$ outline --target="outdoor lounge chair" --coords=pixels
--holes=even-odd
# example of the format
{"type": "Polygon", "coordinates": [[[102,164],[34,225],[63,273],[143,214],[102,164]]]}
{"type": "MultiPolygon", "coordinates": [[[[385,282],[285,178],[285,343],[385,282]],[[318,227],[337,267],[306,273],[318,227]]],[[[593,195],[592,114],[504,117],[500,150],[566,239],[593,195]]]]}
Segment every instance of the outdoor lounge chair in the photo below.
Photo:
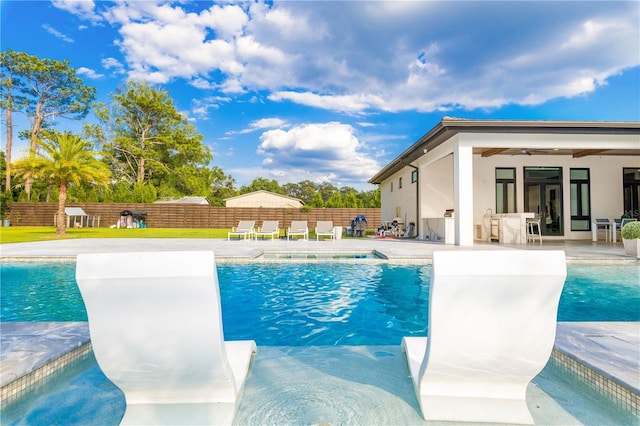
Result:
{"type": "Polygon", "coordinates": [[[316,230],[316,239],[319,240],[321,236],[327,236],[334,241],[335,237],[335,230],[332,221],[317,221],[316,230]]]}
{"type": "Polygon", "coordinates": [[[303,240],[308,240],[308,230],[307,221],[292,221],[287,231],[287,239],[290,240],[294,236],[298,235],[303,237],[303,240]]]}
{"type": "Polygon", "coordinates": [[[612,230],[611,225],[612,227],[612,222],[607,218],[596,218],[594,222],[592,222],[592,239],[595,243],[597,240],[597,235],[598,231],[604,231],[605,235],[605,242],[612,240],[613,236],[612,230]]]}
{"type": "Polygon", "coordinates": [[[246,240],[252,238],[254,234],[255,230],[255,221],[245,220],[240,220],[238,226],[232,228],[230,232],[228,232],[228,239],[229,241],[232,235],[237,235],[239,238],[242,237],[246,240]]]}
{"type": "Polygon", "coordinates": [[[404,337],[402,343],[418,400],[425,420],[516,423],[531,424],[533,419],[527,407],[525,396],[528,383],[543,369],[549,358],[554,344],[559,300],[566,275],[565,254],[561,251],[453,251],[449,252],[434,252],[429,302],[428,337],[404,337]]]}
{"type": "Polygon", "coordinates": [[[279,221],[264,221],[261,227],[254,233],[256,241],[260,235],[263,237],[267,236],[271,236],[272,241],[274,238],[279,238],[280,233],[279,226],[279,221]]]}
{"type": "Polygon", "coordinates": [[[124,392],[127,407],[121,424],[231,424],[256,346],[254,341],[224,341],[221,306],[217,274],[213,252],[199,251],[161,252],[80,254],[77,258],[76,279],[87,311],[92,348],[99,367],[110,380],[124,392]]]}

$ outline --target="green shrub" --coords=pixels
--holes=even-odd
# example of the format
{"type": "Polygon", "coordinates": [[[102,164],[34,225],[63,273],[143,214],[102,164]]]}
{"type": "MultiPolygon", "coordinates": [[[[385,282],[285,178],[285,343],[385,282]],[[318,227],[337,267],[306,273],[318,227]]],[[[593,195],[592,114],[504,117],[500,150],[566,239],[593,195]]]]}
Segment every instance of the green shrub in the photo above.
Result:
{"type": "Polygon", "coordinates": [[[8,214],[10,210],[10,206],[12,202],[12,196],[11,192],[7,191],[1,191],[0,194],[0,217],[1,219],[5,219],[8,214]]]}
{"type": "Polygon", "coordinates": [[[640,239],[640,222],[635,221],[627,223],[622,229],[621,234],[622,238],[627,239],[640,239]]]}

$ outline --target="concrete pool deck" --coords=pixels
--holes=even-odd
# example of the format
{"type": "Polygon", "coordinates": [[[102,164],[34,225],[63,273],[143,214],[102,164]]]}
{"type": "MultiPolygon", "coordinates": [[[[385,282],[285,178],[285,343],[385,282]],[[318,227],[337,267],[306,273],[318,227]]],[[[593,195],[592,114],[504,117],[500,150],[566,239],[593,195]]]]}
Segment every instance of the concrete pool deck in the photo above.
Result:
{"type": "MultiPolygon", "coordinates": [[[[425,424],[421,418],[404,357],[399,346],[328,347],[259,347],[245,389],[236,419],[237,424],[425,424]]],[[[640,392],[640,323],[558,323],[553,359],[528,388],[527,400],[536,424],[622,424],[625,419],[607,417],[607,407],[595,407],[605,399],[637,417],[640,392]],[[571,371],[572,380],[579,380],[585,391],[577,392],[563,383],[559,371],[571,371]]],[[[84,239],[0,245],[1,260],[56,259],[73,259],[78,253],[128,251],[195,250],[213,250],[218,260],[232,262],[248,261],[265,252],[293,252],[297,251],[353,253],[377,251],[394,263],[429,263],[434,250],[460,250],[460,247],[410,240],[380,240],[363,238],[332,241],[232,241],[212,239],[84,239]]],[[[6,323],[1,330],[0,376],[3,389],[3,402],[10,387],[23,376],[25,389],[53,362],[71,363],[90,354],[90,344],[86,323],[6,323]]],[[[621,244],[581,242],[544,242],[542,246],[537,244],[521,245],[478,244],[468,250],[556,249],[565,251],[568,261],[613,262],[639,262],[626,256],[621,244]]]]}
{"type": "Polygon", "coordinates": [[[0,244],[0,259],[7,260],[11,258],[72,258],[81,253],[136,251],[158,251],[213,250],[217,259],[229,261],[240,260],[250,260],[264,252],[275,251],[285,252],[300,251],[335,252],[365,252],[377,251],[392,261],[415,263],[429,261],[434,251],[444,250],[564,250],[569,261],[622,261],[633,262],[637,260],[625,255],[622,243],[614,244],[601,242],[595,243],[588,241],[544,241],[542,245],[533,243],[524,245],[489,243],[477,243],[471,247],[462,247],[408,239],[392,239],[352,238],[336,240],[307,241],[267,240],[239,240],[213,239],[119,238],[117,239],[70,239],[29,243],[0,244]]]}

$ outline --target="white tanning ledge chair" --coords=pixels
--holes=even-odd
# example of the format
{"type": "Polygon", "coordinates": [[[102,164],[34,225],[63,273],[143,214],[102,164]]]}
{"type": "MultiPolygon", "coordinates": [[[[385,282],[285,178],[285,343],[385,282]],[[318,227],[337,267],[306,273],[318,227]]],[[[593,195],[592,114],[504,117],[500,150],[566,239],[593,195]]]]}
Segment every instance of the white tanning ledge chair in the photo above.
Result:
{"type": "Polygon", "coordinates": [[[427,420],[533,424],[533,419],[527,407],[525,398],[527,385],[544,367],[550,357],[555,338],[558,305],[566,275],[565,254],[561,251],[462,251],[458,252],[434,252],[429,304],[428,337],[404,337],[402,344],[423,416],[427,420]]]}
{"type": "Polygon", "coordinates": [[[167,252],[80,254],[77,258],[76,277],[87,311],[92,346],[98,364],[106,376],[123,391],[126,399],[126,410],[121,424],[231,424],[256,346],[254,341],[224,341],[218,280],[213,252],[167,252]]]}

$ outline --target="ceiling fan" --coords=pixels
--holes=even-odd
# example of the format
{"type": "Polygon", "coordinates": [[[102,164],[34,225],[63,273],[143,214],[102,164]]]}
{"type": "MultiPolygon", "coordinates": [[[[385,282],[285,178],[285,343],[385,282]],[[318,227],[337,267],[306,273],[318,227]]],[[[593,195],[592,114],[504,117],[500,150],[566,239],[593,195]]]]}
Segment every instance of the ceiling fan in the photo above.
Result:
{"type": "Polygon", "coordinates": [[[548,150],[542,149],[536,149],[524,148],[520,151],[522,155],[526,155],[530,156],[536,154],[543,154],[548,153],[548,150]]]}

